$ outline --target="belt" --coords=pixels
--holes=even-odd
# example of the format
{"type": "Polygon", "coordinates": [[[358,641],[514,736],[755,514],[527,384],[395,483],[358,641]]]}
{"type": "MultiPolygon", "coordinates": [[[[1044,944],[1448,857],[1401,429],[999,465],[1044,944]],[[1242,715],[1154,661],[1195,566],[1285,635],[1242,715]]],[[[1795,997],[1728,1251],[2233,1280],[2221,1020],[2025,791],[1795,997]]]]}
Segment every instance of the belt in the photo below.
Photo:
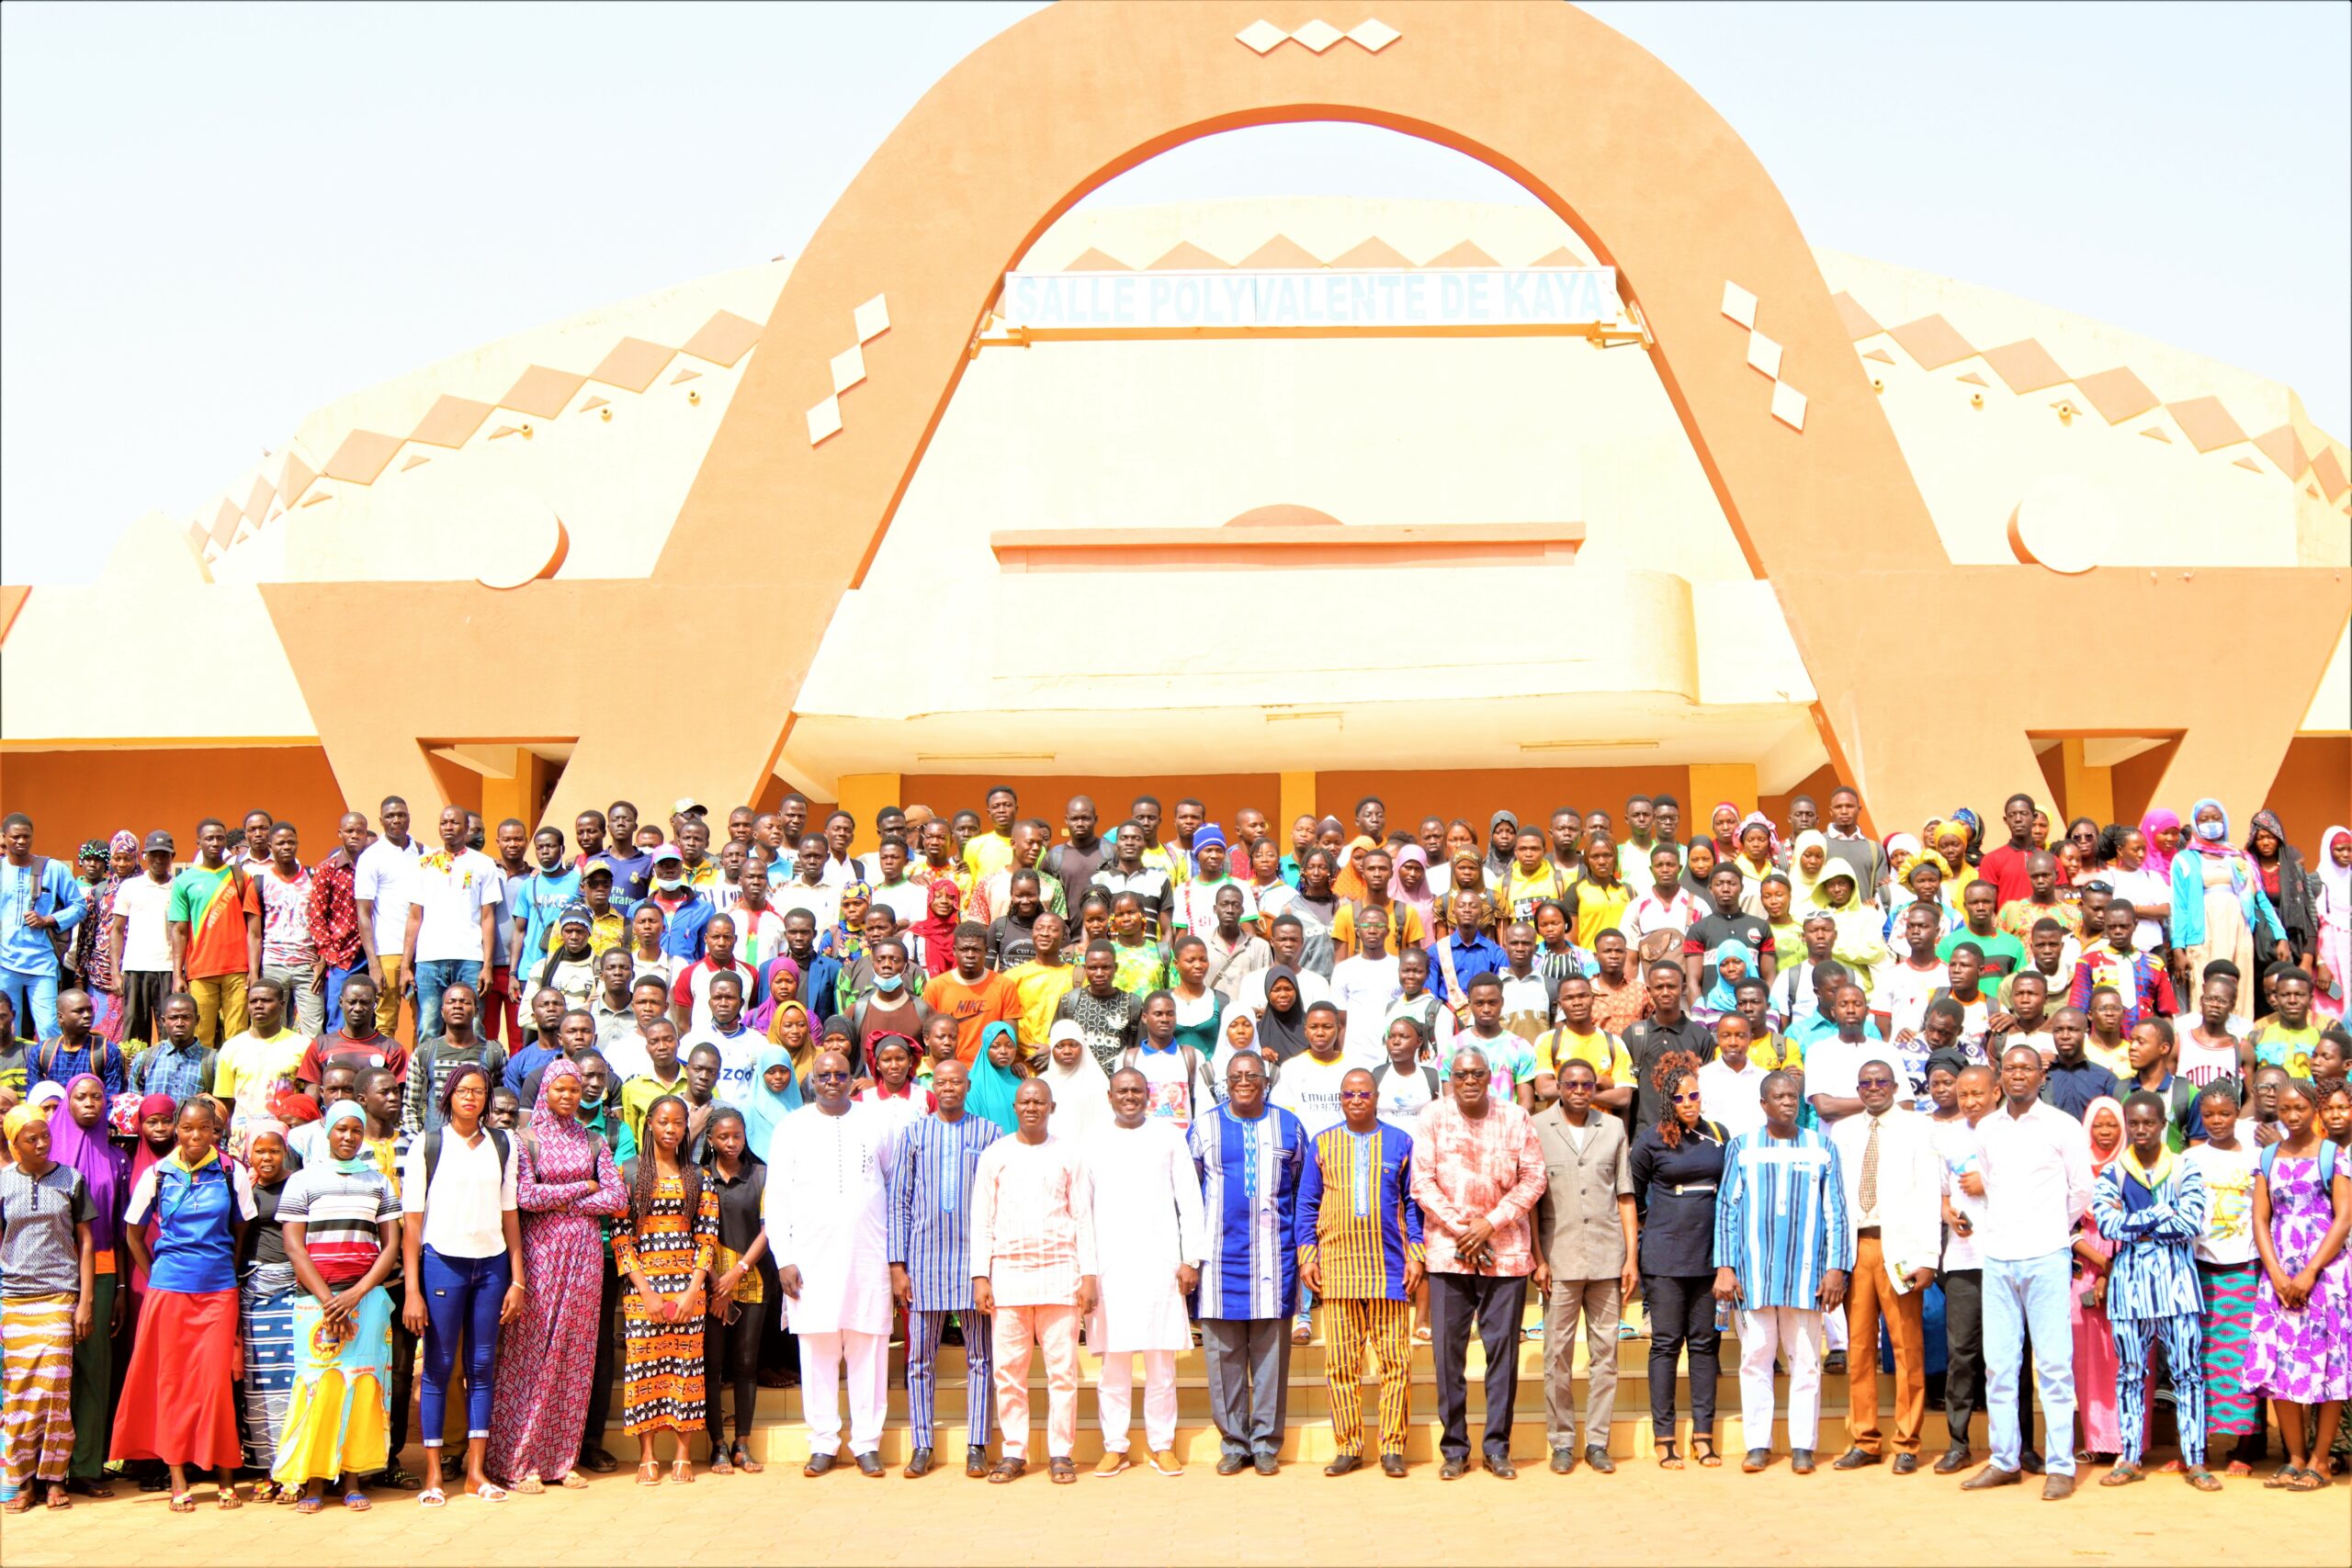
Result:
{"type": "Polygon", "coordinates": [[[1678,1184],[1666,1189],[1670,1193],[1677,1196],[1697,1193],[1711,1193],[1718,1190],[1717,1184],[1678,1184]]]}
{"type": "Polygon", "coordinates": [[[1875,1225],[1859,1227],[1856,1234],[1858,1237],[1877,1236],[1882,1234],[1882,1227],[1875,1225]]]}

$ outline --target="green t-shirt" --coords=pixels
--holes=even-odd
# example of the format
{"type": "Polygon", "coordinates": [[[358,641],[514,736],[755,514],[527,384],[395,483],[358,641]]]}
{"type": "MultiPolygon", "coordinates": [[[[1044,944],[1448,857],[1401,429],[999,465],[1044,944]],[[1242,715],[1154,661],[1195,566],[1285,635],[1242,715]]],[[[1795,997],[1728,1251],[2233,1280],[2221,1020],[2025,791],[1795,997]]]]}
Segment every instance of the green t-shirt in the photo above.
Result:
{"type": "Polygon", "coordinates": [[[1937,946],[1937,957],[1948,963],[1953,950],[1963,942],[1975,943],[1984,953],[1986,972],[1996,974],[2010,974],[2022,967],[2028,959],[2026,950],[2015,937],[2005,931],[1997,931],[1990,936],[1979,936],[1962,925],[1944,937],[1937,946]]]}

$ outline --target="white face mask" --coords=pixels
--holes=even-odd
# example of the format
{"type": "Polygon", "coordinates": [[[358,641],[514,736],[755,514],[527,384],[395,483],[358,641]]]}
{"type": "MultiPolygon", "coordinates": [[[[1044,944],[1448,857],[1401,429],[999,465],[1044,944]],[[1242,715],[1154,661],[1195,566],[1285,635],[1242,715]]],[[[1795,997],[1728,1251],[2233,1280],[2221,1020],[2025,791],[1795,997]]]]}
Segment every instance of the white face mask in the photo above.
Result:
{"type": "Polygon", "coordinates": [[[2195,826],[2198,837],[2208,841],[2218,842],[2225,837],[2226,824],[2218,819],[2198,821],[2195,826]]]}
{"type": "Polygon", "coordinates": [[[682,890],[685,885],[684,878],[657,878],[653,879],[653,886],[664,891],[674,892],[682,890]]]}

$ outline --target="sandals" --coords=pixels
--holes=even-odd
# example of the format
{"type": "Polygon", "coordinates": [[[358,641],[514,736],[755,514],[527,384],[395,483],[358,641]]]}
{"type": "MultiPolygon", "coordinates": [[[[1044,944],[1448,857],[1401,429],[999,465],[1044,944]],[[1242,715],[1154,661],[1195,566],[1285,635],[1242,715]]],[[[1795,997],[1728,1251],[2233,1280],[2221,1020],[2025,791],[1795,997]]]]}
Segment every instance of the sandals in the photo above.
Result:
{"type": "Polygon", "coordinates": [[[2121,1461],[2113,1467],[2099,1480],[2102,1486],[2115,1487],[2137,1483],[2144,1479],[2144,1472],[2139,1464],[2121,1461]]]}
{"type": "Polygon", "coordinates": [[[1671,1439],[1657,1443],[1657,1462],[1660,1469],[1679,1471],[1685,1468],[1683,1460],[1678,1455],[1676,1443],[1671,1439]]]}
{"type": "Polygon", "coordinates": [[[991,1484],[1008,1483],[1021,1478],[1026,1472],[1025,1460],[1007,1458],[1000,1461],[989,1472],[989,1480],[991,1484]]]}
{"type": "Polygon", "coordinates": [[[1049,1478],[1054,1484],[1066,1484],[1074,1483],[1078,1477],[1074,1461],[1069,1456],[1052,1456],[1048,1462],[1049,1478]]]}
{"type": "Polygon", "coordinates": [[[763,1465],[752,1457],[747,1444],[740,1440],[731,1447],[731,1458],[734,1468],[747,1473],[761,1473],[763,1470],[763,1465]]]}
{"type": "Polygon", "coordinates": [[[168,1505],[169,1511],[177,1514],[192,1513],[196,1506],[194,1491],[172,1494],[168,1505]]]}
{"type": "Polygon", "coordinates": [[[2218,1492],[2223,1489],[2221,1482],[2205,1466],[2200,1465],[2185,1471],[2187,1482],[2193,1487],[2203,1492],[2218,1492]]]}
{"type": "Polygon", "coordinates": [[[2318,1492],[2326,1489],[2329,1484],[2328,1478],[2313,1469],[2304,1468],[2296,1471],[2293,1479],[2287,1483],[2285,1490],[2300,1493],[2318,1492]]]}
{"type": "Polygon", "coordinates": [[[2263,1483],[2264,1488],[2273,1490],[2289,1489],[2296,1478],[2303,1472],[2292,1463],[2283,1464],[2274,1475],[2263,1483]]]}
{"type": "Polygon", "coordinates": [[[650,1460],[640,1462],[637,1467],[637,1483],[642,1486],[657,1486],[662,1483],[661,1468],[658,1461],[650,1460]]]}
{"type": "Polygon", "coordinates": [[[542,1494],[545,1489],[544,1483],[536,1473],[526,1473],[514,1483],[511,1490],[520,1495],[534,1495],[542,1494]]]}
{"type": "Polygon", "coordinates": [[[356,1486],[345,1491],[342,1499],[344,1507],[349,1512],[365,1512],[372,1509],[372,1501],[356,1486]]]}
{"type": "Polygon", "coordinates": [[[1691,1439],[1693,1457],[1700,1465],[1706,1468],[1718,1468],[1722,1461],[1716,1450],[1713,1437],[1706,1434],[1695,1434],[1691,1439]],[[1706,1445],[1702,1451],[1700,1448],[1701,1444],[1706,1445]]]}
{"type": "Polygon", "coordinates": [[[298,1490],[290,1488],[282,1488],[273,1482],[265,1480],[254,1483],[251,1501],[256,1505],[272,1505],[281,1502],[299,1500],[300,1494],[298,1490]]]}
{"type": "Polygon", "coordinates": [[[317,1514],[322,1509],[324,1500],[322,1496],[307,1495],[300,1495],[295,1505],[295,1511],[298,1516],[309,1516],[317,1514]]]}
{"type": "Polygon", "coordinates": [[[578,1469],[574,1468],[560,1477],[558,1483],[560,1488],[573,1490],[585,1489],[589,1483],[585,1477],[581,1474],[578,1469]]]}
{"type": "Polygon", "coordinates": [[[486,1483],[481,1486],[472,1489],[470,1495],[481,1500],[492,1503],[503,1502],[508,1498],[508,1491],[493,1483],[486,1483]]]}
{"type": "Polygon", "coordinates": [[[707,1467],[707,1473],[720,1475],[732,1474],[734,1468],[729,1457],[727,1450],[723,1449],[715,1449],[707,1467]]]}
{"type": "MultiPolygon", "coordinates": [[[[62,1511],[70,1509],[74,1506],[70,1489],[52,1487],[48,1493],[44,1505],[45,1508],[51,1511],[62,1511]]],[[[28,1504],[31,1501],[28,1490],[26,1495],[28,1504]]]]}
{"type": "Polygon", "coordinates": [[[423,1489],[417,1495],[421,1506],[439,1508],[447,1505],[447,1495],[440,1486],[430,1486],[423,1489]]]}
{"type": "Polygon", "coordinates": [[[243,1500],[235,1491],[233,1483],[217,1486],[216,1491],[216,1506],[220,1511],[235,1511],[243,1506],[243,1500]]]}
{"type": "Polygon", "coordinates": [[[672,1480],[680,1484],[693,1483],[696,1478],[691,1461],[682,1456],[673,1461],[670,1471],[672,1480]]]}

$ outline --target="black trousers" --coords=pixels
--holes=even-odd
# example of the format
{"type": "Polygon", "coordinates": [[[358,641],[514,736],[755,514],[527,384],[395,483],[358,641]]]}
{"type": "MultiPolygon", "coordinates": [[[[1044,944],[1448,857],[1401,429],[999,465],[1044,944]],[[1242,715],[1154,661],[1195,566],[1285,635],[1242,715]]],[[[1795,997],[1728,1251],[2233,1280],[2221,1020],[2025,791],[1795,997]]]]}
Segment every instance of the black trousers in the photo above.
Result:
{"type": "Polygon", "coordinates": [[[1440,1451],[1447,1458],[1466,1460],[1470,1452],[1467,1433],[1466,1352],[1474,1324],[1486,1355],[1485,1391],[1487,1407],[1483,1452],[1489,1457],[1508,1457],[1518,1381],[1518,1355],[1527,1284],[1526,1276],[1484,1276],[1434,1270],[1428,1275],[1430,1316],[1442,1429],[1440,1451]]]}
{"type": "Polygon", "coordinates": [[[582,1445],[583,1453],[593,1450],[609,1450],[605,1438],[611,1410],[616,1367],[616,1323],[623,1283],[616,1264],[607,1257],[599,1313],[597,1348],[582,1445]]]}
{"type": "Polygon", "coordinates": [[[765,1317],[775,1320],[763,1333],[759,1347],[759,1371],[773,1374],[797,1371],[797,1337],[782,1327],[779,1305],[783,1301],[779,1274],[771,1258],[764,1252],[757,1263],[764,1300],[760,1309],[765,1317]]]}
{"type": "MultiPolygon", "coordinates": [[[[1986,1384],[1983,1344],[1981,1269],[1942,1270],[1938,1279],[1944,1293],[1948,1359],[1945,1390],[1945,1412],[1951,1447],[1969,1447],[1973,1418],[1981,1410],[1986,1384]]],[[[2022,1450],[2034,1449],[2033,1380],[2029,1372],[2018,1379],[2018,1415],[2022,1450]]],[[[2024,1368],[2032,1368],[2030,1337],[2025,1347],[2024,1368]]]]}
{"type": "Polygon", "coordinates": [[[733,1387],[735,1441],[748,1443],[755,1411],[765,1313],[772,1309],[766,1303],[741,1303],[735,1323],[728,1324],[716,1314],[706,1316],[704,1343],[706,1428],[715,1453],[726,1440],[721,1408],[722,1384],[733,1387]]]}
{"type": "Polygon", "coordinates": [[[1687,1347],[1694,1436],[1712,1436],[1714,1427],[1720,1361],[1720,1333],[1716,1326],[1713,1276],[1649,1276],[1652,1335],[1647,1366],[1654,1438],[1663,1444],[1676,1436],[1676,1385],[1678,1359],[1687,1347]]]}

